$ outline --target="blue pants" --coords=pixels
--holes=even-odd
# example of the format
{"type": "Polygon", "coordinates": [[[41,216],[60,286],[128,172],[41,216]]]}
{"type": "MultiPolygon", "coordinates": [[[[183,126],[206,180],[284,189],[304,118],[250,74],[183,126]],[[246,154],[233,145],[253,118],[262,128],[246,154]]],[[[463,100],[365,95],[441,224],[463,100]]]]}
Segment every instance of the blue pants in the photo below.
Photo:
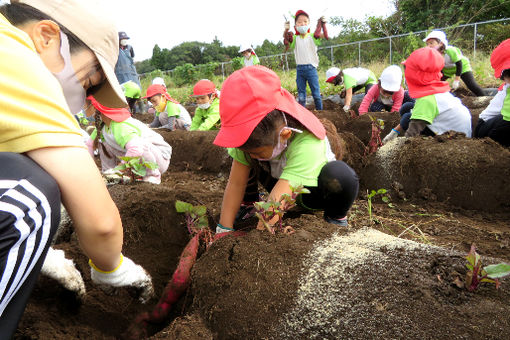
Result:
{"type": "Polygon", "coordinates": [[[306,82],[308,82],[315,104],[315,110],[323,110],[322,100],[320,92],[319,81],[317,70],[314,66],[310,64],[305,65],[297,65],[296,69],[297,69],[296,79],[298,94],[298,101],[302,106],[306,106],[306,82]]]}
{"type": "Polygon", "coordinates": [[[405,132],[408,129],[410,121],[411,115],[411,111],[413,108],[415,103],[415,99],[411,98],[408,93],[408,91],[405,91],[404,96],[403,103],[399,111],[401,117],[400,121],[400,125],[405,132]]]}

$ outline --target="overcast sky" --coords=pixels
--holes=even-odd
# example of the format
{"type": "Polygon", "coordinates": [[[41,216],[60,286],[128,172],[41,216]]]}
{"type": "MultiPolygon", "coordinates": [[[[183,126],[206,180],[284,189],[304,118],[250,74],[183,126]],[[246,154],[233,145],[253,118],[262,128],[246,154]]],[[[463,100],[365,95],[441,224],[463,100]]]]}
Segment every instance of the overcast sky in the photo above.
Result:
{"type": "MultiPolygon", "coordinates": [[[[290,18],[289,12],[295,13],[299,8],[309,13],[313,28],[320,15],[362,19],[369,15],[386,16],[392,13],[393,7],[390,0],[294,0],[290,1],[272,0],[239,0],[235,1],[217,0],[208,1],[200,0],[102,0],[120,31],[125,31],[130,37],[130,43],[135,51],[135,60],[139,61],[150,58],[155,44],[168,49],[186,41],[212,42],[215,36],[226,46],[248,43],[254,46],[260,45],[266,39],[276,42],[282,39],[284,20],[284,15],[290,18]]],[[[331,37],[339,33],[339,28],[328,26],[331,37]]]]}

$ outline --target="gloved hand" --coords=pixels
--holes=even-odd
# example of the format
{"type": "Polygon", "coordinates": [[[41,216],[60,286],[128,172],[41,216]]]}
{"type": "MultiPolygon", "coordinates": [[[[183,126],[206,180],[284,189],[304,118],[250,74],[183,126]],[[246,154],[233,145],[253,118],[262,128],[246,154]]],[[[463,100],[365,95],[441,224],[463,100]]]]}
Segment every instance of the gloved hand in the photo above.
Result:
{"type": "Polygon", "coordinates": [[[143,304],[151,298],[154,293],[151,277],[141,266],[136,264],[130,259],[121,254],[121,261],[117,268],[109,272],[102,271],[93,264],[91,260],[89,260],[89,264],[91,267],[91,278],[93,282],[99,285],[103,289],[108,290],[108,287],[122,287],[131,286],[136,288],[141,291],[139,299],[143,304]]]}
{"type": "Polygon", "coordinates": [[[456,80],[454,80],[452,84],[452,88],[453,90],[457,90],[458,89],[460,85],[460,81],[456,80]]]}
{"type": "Polygon", "coordinates": [[[234,231],[234,229],[232,228],[225,227],[219,223],[218,222],[216,229],[216,234],[220,234],[221,233],[234,231]]]}
{"type": "Polygon", "coordinates": [[[319,20],[323,23],[326,23],[327,21],[325,16],[321,16],[319,20]]]}
{"type": "Polygon", "coordinates": [[[84,282],[80,272],[76,269],[72,260],[65,258],[64,250],[56,250],[50,247],[42,267],[41,270],[41,274],[53,279],[60,283],[65,288],[76,293],[79,298],[82,298],[86,292],[84,282]]]}
{"type": "Polygon", "coordinates": [[[393,129],[392,129],[388,135],[384,137],[384,139],[382,141],[383,144],[385,144],[394,139],[397,138],[400,133],[397,130],[393,129]]]}
{"type": "Polygon", "coordinates": [[[343,108],[344,112],[348,113],[350,109],[350,105],[347,105],[343,106],[343,108]]]}
{"type": "Polygon", "coordinates": [[[286,23],[285,21],[284,28],[286,30],[290,30],[290,23],[288,20],[286,23]]]}

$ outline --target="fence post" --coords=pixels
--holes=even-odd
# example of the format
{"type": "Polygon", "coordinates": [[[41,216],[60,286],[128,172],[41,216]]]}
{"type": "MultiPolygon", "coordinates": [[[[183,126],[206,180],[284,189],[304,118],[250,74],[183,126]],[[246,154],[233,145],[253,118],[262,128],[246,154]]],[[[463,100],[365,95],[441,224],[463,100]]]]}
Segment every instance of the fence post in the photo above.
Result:
{"type": "Polygon", "coordinates": [[[225,63],[221,63],[222,73],[223,82],[225,79],[224,64],[225,63]]]}
{"type": "Polygon", "coordinates": [[[333,48],[332,46],[330,51],[331,61],[331,66],[335,65],[334,64],[334,57],[333,52],[333,48]]]}
{"type": "Polygon", "coordinates": [[[362,43],[358,42],[358,66],[361,66],[361,44],[362,43]]]}
{"type": "Polygon", "coordinates": [[[389,63],[391,66],[392,62],[392,38],[390,35],[389,40],[389,63]]]}
{"type": "Polygon", "coordinates": [[[288,63],[288,60],[287,53],[285,53],[285,63],[287,70],[288,73],[290,71],[288,63]]]}
{"type": "Polygon", "coordinates": [[[474,36],[473,53],[473,62],[476,56],[476,47],[477,31],[477,23],[475,23],[474,26],[474,36]]]}

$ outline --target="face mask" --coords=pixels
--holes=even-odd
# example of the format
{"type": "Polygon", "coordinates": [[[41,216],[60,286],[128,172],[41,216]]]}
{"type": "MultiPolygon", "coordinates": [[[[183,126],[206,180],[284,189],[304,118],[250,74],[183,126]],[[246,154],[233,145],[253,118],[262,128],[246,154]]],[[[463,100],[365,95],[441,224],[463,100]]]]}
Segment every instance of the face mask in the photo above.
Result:
{"type": "Polygon", "coordinates": [[[207,110],[210,106],[211,105],[208,101],[208,103],[200,104],[196,105],[201,109],[207,110]]]}
{"type": "Polygon", "coordinates": [[[121,39],[120,41],[120,45],[122,46],[126,46],[128,45],[128,41],[125,39],[121,39]]]}
{"type": "Polygon", "coordinates": [[[258,160],[261,161],[268,161],[272,160],[277,157],[286,149],[287,145],[287,140],[286,140],[282,143],[280,140],[280,136],[283,130],[286,129],[297,132],[298,133],[302,133],[302,131],[298,129],[292,128],[287,126],[287,121],[285,115],[283,114],[285,125],[279,132],[278,135],[278,141],[277,145],[273,149],[272,154],[270,158],[264,159],[259,158],[258,160]]]}
{"type": "Polygon", "coordinates": [[[65,64],[63,69],[58,73],[53,73],[61,85],[67,103],[72,114],[78,113],[83,107],[85,103],[86,91],[76,77],[76,73],[72,66],[70,51],[68,40],[66,35],[60,32],[61,42],[60,54],[62,55],[65,64]]]}
{"type": "Polygon", "coordinates": [[[309,30],[309,26],[307,25],[303,25],[305,26],[298,26],[296,27],[298,32],[302,34],[304,34],[309,30]]]}
{"type": "Polygon", "coordinates": [[[158,112],[163,112],[165,110],[166,104],[166,102],[162,97],[159,103],[155,108],[158,112]]]}

